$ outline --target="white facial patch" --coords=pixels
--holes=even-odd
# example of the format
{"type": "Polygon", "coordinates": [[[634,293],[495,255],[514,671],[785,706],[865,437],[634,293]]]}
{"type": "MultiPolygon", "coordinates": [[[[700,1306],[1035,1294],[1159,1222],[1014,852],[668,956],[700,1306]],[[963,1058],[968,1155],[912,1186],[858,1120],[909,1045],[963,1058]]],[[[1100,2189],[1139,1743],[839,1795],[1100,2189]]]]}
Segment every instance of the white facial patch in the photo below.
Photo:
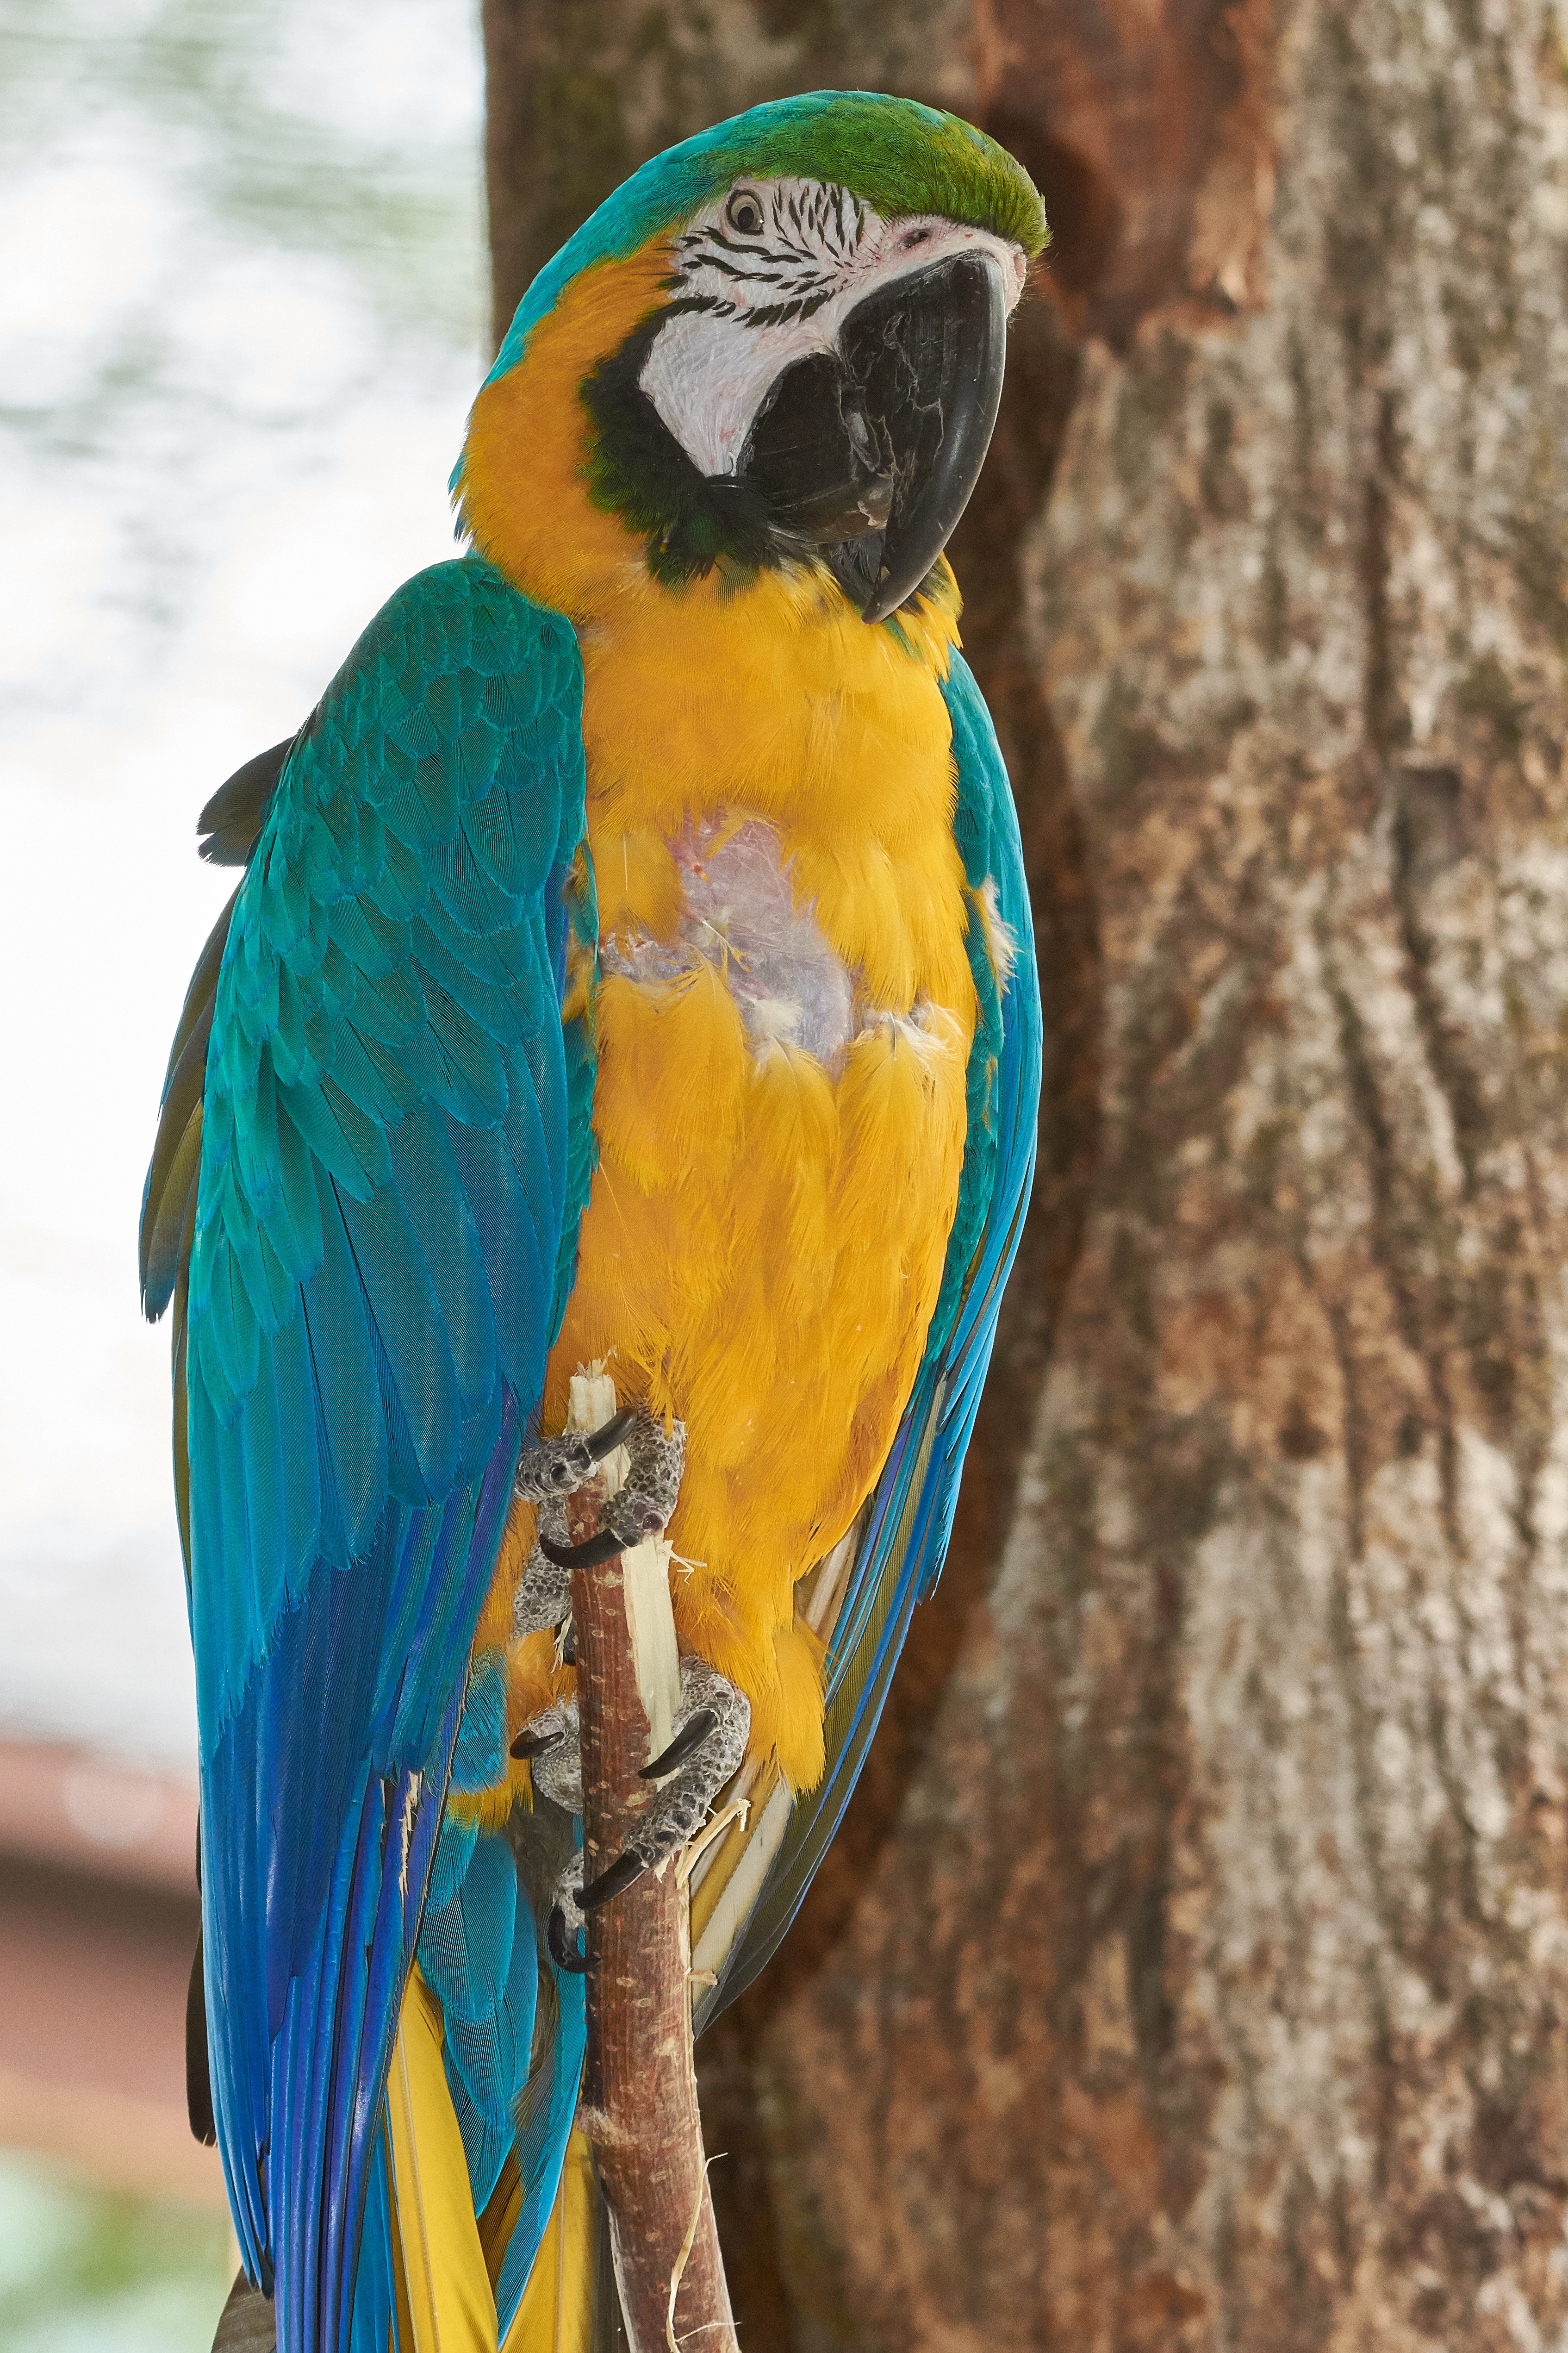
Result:
{"type": "Polygon", "coordinates": [[[871,292],[960,254],[989,254],[999,265],[1009,314],[1021,295],[1028,265],[1020,247],[990,232],[931,216],[884,220],[842,188],[803,179],[741,183],[694,219],[674,246],[679,289],[638,380],[667,427],[706,477],[734,474],[754,419],[771,386],[786,367],[813,353],[832,353],[845,319],[871,292]]]}

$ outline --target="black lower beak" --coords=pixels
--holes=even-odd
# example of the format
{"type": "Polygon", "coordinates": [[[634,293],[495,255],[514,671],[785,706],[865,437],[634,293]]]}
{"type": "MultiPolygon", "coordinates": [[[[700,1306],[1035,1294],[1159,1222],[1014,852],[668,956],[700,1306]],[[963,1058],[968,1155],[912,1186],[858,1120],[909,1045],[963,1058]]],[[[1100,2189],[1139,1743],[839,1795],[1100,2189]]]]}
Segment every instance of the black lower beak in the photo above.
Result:
{"type": "Polygon", "coordinates": [[[919,587],[948,541],[973,490],[995,424],[1005,360],[1005,311],[1000,267],[988,254],[950,258],[867,299],[844,323],[836,354],[816,354],[785,371],[752,427],[738,475],[764,497],[781,532],[823,552],[869,623],[885,619],[919,587]]]}

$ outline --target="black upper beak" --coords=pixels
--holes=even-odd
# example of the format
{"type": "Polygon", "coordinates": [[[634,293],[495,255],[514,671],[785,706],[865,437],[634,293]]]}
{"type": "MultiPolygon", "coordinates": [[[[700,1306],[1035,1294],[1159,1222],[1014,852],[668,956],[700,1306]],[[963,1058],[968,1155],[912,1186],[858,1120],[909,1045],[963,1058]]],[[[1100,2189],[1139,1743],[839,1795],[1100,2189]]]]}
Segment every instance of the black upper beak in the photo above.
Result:
{"type": "Polygon", "coordinates": [[[822,551],[869,623],[885,619],[918,588],[947,543],[973,489],[994,427],[1005,369],[1006,317],[1000,266],[989,254],[952,257],[867,299],[845,321],[836,354],[816,354],[784,371],[755,421],[737,473],[762,494],[783,533],[822,551]]]}

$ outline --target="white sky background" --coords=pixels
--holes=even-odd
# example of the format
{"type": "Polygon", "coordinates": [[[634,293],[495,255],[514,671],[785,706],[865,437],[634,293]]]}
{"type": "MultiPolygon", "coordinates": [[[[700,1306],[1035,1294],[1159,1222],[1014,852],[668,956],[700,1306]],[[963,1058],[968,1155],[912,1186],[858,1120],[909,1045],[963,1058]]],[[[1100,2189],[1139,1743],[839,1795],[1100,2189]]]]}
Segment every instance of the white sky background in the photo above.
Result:
{"type": "Polygon", "coordinates": [[[236,875],[198,861],[193,824],[205,799],[241,761],[294,730],[372,613],[404,576],[453,552],[445,484],[480,370],[485,273],[479,183],[481,74],[474,0],[0,0],[0,1732],[52,1733],[175,1764],[194,1755],[194,1709],[170,1468],[168,1333],[140,1319],[135,1230],[165,1059],[192,965],[236,875]]]}

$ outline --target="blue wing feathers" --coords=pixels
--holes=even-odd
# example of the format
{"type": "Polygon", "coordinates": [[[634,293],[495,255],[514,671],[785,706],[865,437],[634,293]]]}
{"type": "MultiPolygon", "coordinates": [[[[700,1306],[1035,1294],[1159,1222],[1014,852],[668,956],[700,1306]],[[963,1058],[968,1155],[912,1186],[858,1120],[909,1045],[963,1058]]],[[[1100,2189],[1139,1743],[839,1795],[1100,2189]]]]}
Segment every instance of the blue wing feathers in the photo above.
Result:
{"type": "Polygon", "coordinates": [[[507,1680],[504,1657],[498,1651],[477,1655],[469,1674],[459,1737],[453,1757],[448,1786],[455,1792],[479,1792],[498,1787],[507,1775],[506,1723],[507,1680]]]}
{"type": "Polygon", "coordinates": [[[479,1838],[479,1825],[449,1818],[445,1820],[437,1849],[426,1894],[426,1920],[432,1913],[451,1902],[467,1870],[479,1838]]]}
{"type": "MultiPolygon", "coordinates": [[[[584,1188],[559,1011],[561,912],[542,902],[583,838],[581,668],[570,629],[471,558],[411,581],[371,627],[285,761],[234,908],[215,983],[209,960],[181,1052],[207,1018],[203,1147],[191,1240],[184,1377],[192,1617],[203,1736],[204,1883],[215,2110],[247,2266],[279,2288],[279,2353],[313,2353],[383,2326],[391,2282],[379,2102],[464,1706],[464,1664],[499,1543],[522,1421],[535,1411],[552,1327],[556,1270],[584,1188]],[[373,2180],[375,2193],[355,2297],[355,2247],[373,2180]]],[[[468,1925],[468,2009],[510,1980],[518,1926],[516,1870],[459,1834],[438,1878],[434,1924],[459,1914],[468,1925]]],[[[455,2011],[455,2066],[493,2142],[509,2114],[495,2087],[517,2070],[516,2041],[455,2011]]],[[[492,1706],[471,1736],[492,1752],[505,1727],[492,1706]]],[[[172,1287],[164,1237],[148,1305],[172,1287]]]]}
{"type": "Polygon", "coordinates": [[[391,2226],[391,2201],[384,2133],[377,2136],[369,2175],[365,2228],[363,2232],[354,2295],[352,2342],[379,2353],[403,2353],[397,2343],[391,2226]]]}
{"type": "Polygon", "coordinates": [[[510,1968],[516,1927],[518,1880],[510,1851],[503,1836],[487,1835],[479,1840],[468,1867],[450,1901],[438,1911],[426,1910],[420,1938],[421,1965],[442,2002],[450,2043],[454,2024],[479,2025],[494,2021],[510,1968]]]}
{"type": "Polygon", "coordinates": [[[516,2312],[554,2204],[574,2114],[586,2042],[585,1986],[582,1976],[551,1973],[540,1982],[552,1988],[557,2013],[542,2069],[529,2081],[529,2106],[516,2145],[524,2194],[497,2281],[498,2333],[503,2339],[516,2312]]]}
{"type": "MultiPolygon", "coordinates": [[[[500,1831],[476,1833],[458,1814],[444,1821],[418,1943],[419,1966],[442,2006],[447,2073],[468,2163],[476,2213],[488,2202],[517,2136],[515,2110],[529,2072],[538,1974],[534,1929],[510,1845],[500,1831]]],[[[475,1659],[447,1786],[454,1791],[494,1788],[506,1773],[506,1662],[499,1650],[475,1659]]]]}

